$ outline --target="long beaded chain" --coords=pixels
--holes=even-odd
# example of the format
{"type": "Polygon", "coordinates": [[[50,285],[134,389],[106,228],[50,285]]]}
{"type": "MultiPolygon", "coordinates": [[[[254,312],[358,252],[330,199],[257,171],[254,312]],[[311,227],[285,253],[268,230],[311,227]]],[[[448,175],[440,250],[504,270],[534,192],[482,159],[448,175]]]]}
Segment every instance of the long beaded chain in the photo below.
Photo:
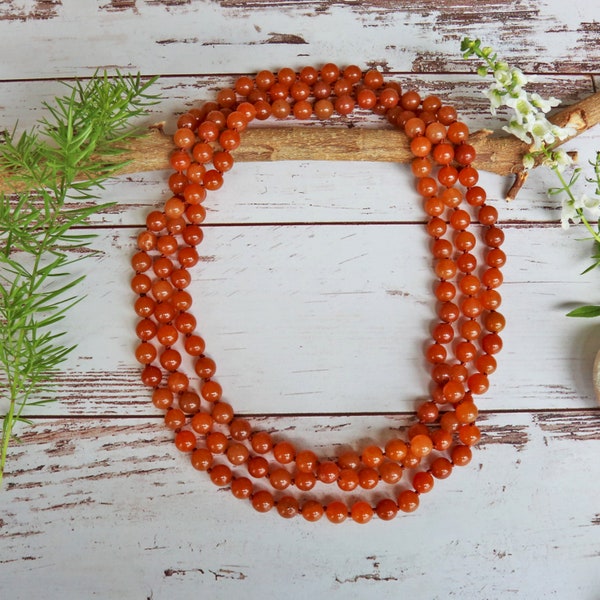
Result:
{"type": "Polygon", "coordinates": [[[488,376],[496,370],[495,354],[501,350],[504,318],[498,311],[505,253],[500,249],[505,237],[496,224],[498,215],[494,207],[486,203],[486,193],[479,185],[467,126],[457,119],[456,110],[433,95],[422,99],[416,91],[403,91],[398,83],[386,82],[379,71],[325,64],[320,70],[307,66],[298,73],[285,67],[276,74],[265,70],[253,77],[240,76],[232,89],[219,90],[216,100],[184,114],[178,119],[169,185],[172,195],[161,210],[153,210],[147,217],[146,229],[138,236],[138,252],[134,255],[132,289],[139,296],[135,302],[139,343],[134,354],[143,367],[141,379],[152,390],[152,404],[165,412],[165,425],[174,432],[175,447],[188,454],[194,469],[207,472],[215,486],[228,487],[236,498],[248,500],[259,513],[275,509],[284,518],[300,515],[308,521],[317,521],[324,515],[335,524],[350,518],[363,524],[375,516],[390,521],[400,512],[411,513],[418,507],[421,496],[432,489],[435,481],[447,478],[455,467],[469,464],[473,446],[480,438],[474,397],[488,391],[488,376]],[[311,449],[298,449],[283,436],[255,429],[224,400],[222,388],[215,378],[216,362],[205,353],[205,342],[196,330],[196,320],[191,312],[190,270],[200,259],[196,248],[204,236],[200,227],[206,216],[203,204],[208,192],[217,191],[234,163],[232,152],[239,146],[243,130],[254,120],[294,118],[300,120],[350,115],[356,107],[381,115],[408,136],[413,157],[411,168],[427,219],[425,229],[430,239],[435,281],[436,317],[425,356],[431,367],[430,397],[416,410],[416,422],[408,428],[405,439],[396,436],[382,444],[343,453],[333,459],[319,457],[311,449]],[[311,491],[322,483],[339,491],[339,498],[324,504],[311,491]],[[475,228],[484,247],[482,265],[473,253],[478,239],[470,229],[472,216],[481,224],[475,228]],[[193,358],[194,374],[189,376],[180,370],[183,352],[193,358]],[[384,486],[386,495],[372,503],[366,490],[384,486]]]}

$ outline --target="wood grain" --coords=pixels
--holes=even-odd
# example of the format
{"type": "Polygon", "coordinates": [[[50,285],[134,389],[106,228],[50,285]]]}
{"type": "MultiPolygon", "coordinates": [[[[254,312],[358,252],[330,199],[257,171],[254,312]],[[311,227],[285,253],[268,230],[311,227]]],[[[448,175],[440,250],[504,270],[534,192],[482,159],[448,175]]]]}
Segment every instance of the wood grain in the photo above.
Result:
{"type": "MultiPolygon", "coordinates": [[[[68,342],[79,344],[58,384],[59,401],[32,413],[33,427],[18,427],[21,443],[11,445],[5,484],[0,493],[0,595],[12,598],[133,598],[176,600],[193,597],[236,598],[426,599],[527,600],[542,598],[598,600],[599,576],[600,412],[591,385],[591,366],[600,338],[600,326],[595,321],[566,319],[563,314],[578,301],[597,301],[597,274],[578,275],[589,263],[590,248],[579,229],[561,230],[558,203],[545,194],[552,181],[539,168],[529,177],[516,202],[505,205],[506,178],[483,172],[480,179],[500,213],[508,253],[502,308],[508,319],[504,347],[490,392],[480,401],[483,438],[471,465],[436,483],[419,511],[389,523],[374,519],[366,529],[349,522],[340,527],[257,514],[195,471],[173,443],[137,378],[139,369],[132,359],[134,317],[128,285],[130,255],[147,214],[167,199],[166,170],[124,175],[109,182],[100,199],[117,201],[113,209],[88,223],[101,253],[85,264],[87,297],[66,321],[68,342]]],[[[220,192],[209,198],[201,262],[194,271],[194,308],[229,399],[259,427],[331,456],[341,447],[378,442],[410,424],[417,395],[427,389],[428,376],[420,355],[432,321],[431,282],[421,208],[405,166],[371,162],[294,162],[238,163],[220,192]]],[[[210,99],[242,73],[331,62],[378,68],[405,88],[438,95],[458,106],[471,129],[500,130],[505,116],[489,114],[482,81],[458,51],[462,36],[480,37],[511,62],[537,76],[535,90],[573,104],[598,91],[600,5],[584,0],[437,2],[325,0],[104,0],[100,2],[13,0],[0,4],[0,129],[26,128],[42,117],[41,103],[64,91],[58,79],[91,76],[98,68],[162,76],[153,89],[165,98],[139,126],[162,122],[172,134],[177,115],[210,99]]],[[[568,143],[584,167],[600,146],[598,127],[568,143]]],[[[380,127],[380,121],[359,116],[356,129],[380,127]]],[[[321,485],[315,492],[325,503],[332,498],[332,489],[321,485]]],[[[343,129],[349,121],[339,117],[334,125],[343,129]]]]}

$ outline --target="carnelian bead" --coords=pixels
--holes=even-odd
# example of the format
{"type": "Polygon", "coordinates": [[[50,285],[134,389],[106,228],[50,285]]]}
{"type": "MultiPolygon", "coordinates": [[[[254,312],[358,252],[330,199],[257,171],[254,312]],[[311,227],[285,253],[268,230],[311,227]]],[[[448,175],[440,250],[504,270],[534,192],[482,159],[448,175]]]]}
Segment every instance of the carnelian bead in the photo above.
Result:
{"type": "Polygon", "coordinates": [[[475,404],[470,400],[464,400],[458,404],[455,408],[455,414],[457,419],[460,424],[466,424],[475,422],[477,418],[478,414],[478,410],[475,404]]]}
{"type": "MultiPolygon", "coordinates": [[[[444,235],[447,229],[447,225],[445,221],[438,217],[434,217],[429,220],[426,226],[426,231],[431,237],[438,238],[444,235]]],[[[418,180],[419,182],[423,179],[431,179],[429,178],[423,178],[418,180]]]]}
{"type": "Polygon", "coordinates": [[[446,127],[440,123],[434,122],[429,124],[426,128],[425,134],[432,144],[438,144],[445,139],[446,135],[446,127]]]}
{"type": "Polygon", "coordinates": [[[463,123],[457,121],[448,126],[447,135],[448,139],[454,144],[459,144],[464,141],[468,139],[469,134],[469,130],[467,126],[463,123]]]}
{"type": "Polygon", "coordinates": [[[451,242],[445,239],[436,239],[432,244],[432,253],[433,257],[438,259],[443,258],[450,258],[453,253],[453,248],[451,242]]]}
{"type": "Polygon", "coordinates": [[[471,145],[463,142],[456,147],[454,157],[457,163],[464,166],[468,165],[474,161],[476,157],[476,153],[475,148],[471,145]]]}
{"type": "Polygon", "coordinates": [[[418,108],[421,102],[420,95],[415,91],[410,90],[402,94],[400,102],[402,107],[406,110],[414,111],[418,108]]]}
{"type": "Polygon", "coordinates": [[[497,333],[489,333],[482,338],[482,347],[484,351],[488,354],[495,354],[501,351],[503,345],[502,341],[500,337],[497,333]]]}
{"type": "Polygon", "coordinates": [[[338,466],[335,462],[331,461],[324,461],[319,464],[317,468],[317,478],[322,482],[326,484],[331,484],[335,482],[339,476],[340,470],[338,466]]]}
{"type": "MultiPolygon", "coordinates": [[[[201,163],[194,162],[190,165],[186,171],[186,175],[190,183],[201,183],[204,174],[207,168],[201,163]]],[[[189,201],[186,197],[186,201],[190,202],[189,201]]],[[[185,188],[184,190],[184,197],[185,195],[185,188]]],[[[170,230],[172,233],[174,232],[170,230]]]]}
{"type": "Polygon", "coordinates": [[[426,157],[430,153],[431,149],[431,142],[427,137],[423,136],[417,136],[412,139],[410,143],[410,147],[411,151],[415,156],[420,157],[426,157]]]}
{"type": "Polygon", "coordinates": [[[160,302],[168,300],[173,295],[174,289],[172,285],[167,280],[158,279],[153,282],[152,287],[152,294],[156,300],[160,302]]]}
{"type": "Polygon", "coordinates": [[[372,489],[378,485],[380,477],[377,470],[370,467],[366,467],[359,470],[357,474],[358,474],[359,484],[363,489],[372,489]]]}
{"type": "Polygon", "coordinates": [[[499,268],[505,265],[506,261],[506,255],[501,249],[497,248],[492,248],[486,255],[486,264],[491,267],[499,268]]]}
{"type": "Polygon", "coordinates": [[[334,102],[335,111],[344,116],[350,114],[354,110],[355,106],[355,102],[353,98],[349,94],[345,94],[338,97],[334,102]]]}
{"type": "Polygon", "coordinates": [[[414,454],[409,450],[405,459],[404,460],[403,465],[406,469],[410,469],[415,468],[419,465],[422,459],[418,456],[414,454]]]}
{"type": "Polygon", "coordinates": [[[451,462],[447,458],[443,457],[437,457],[432,463],[430,467],[431,474],[437,479],[446,479],[451,475],[453,466],[451,462]]]}
{"type": "Polygon", "coordinates": [[[176,349],[168,348],[161,353],[159,360],[164,369],[172,372],[177,370],[181,363],[181,357],[180,353],[176,349]]]}
{"type": "Polygon", "coordinates": [[[475,365],[477,370],[480,372],[488,375],[493,373],[496,369],[497,365],[496,361],[494,357],[488,354],[484,354],[477,358],[475,365]]]}
{"type": "Polygon", "coordinates": [[[196,443],[196,437],[192,431],[186,430],[182,430],[177,433],[175,437],[175,447],[182,452],[191,452],[195,449],[196,443]]]}
{"type": "Polygon", "coordinates": [[[444,384],[443,389],[443,396],[446,402],[453,404],[455,404],[463,398],[465,394],[465,390],[463,385],[459,382],[451,380],[444,384]]]}
{"type": "Polygon", "coordinates": [[[305,82],[300,80],[293,83],[290,89],[290,94],[293,99],[297,101],[306,100],[310,96],[311,92],[310,86],[305,82]]]}
{"type": "Polygon", "coordinates": [[[295,475],[294,482],[297,488],[302,491],[309,491],[314,488],[317,482],[317,478],[311,473],[297,472],[295,475]]]}
{"type": "Polygon", "coordinates": [[[445,105],[439,108],[437,113],[438,119],[441,123],[445,125],[449,125],[454,122],[457,118],[457,113],[453,106],[445,105]]]}
{"type": "Polygon", "coordinates": [[[247,420],[238,418],[230,423],[229,429],[232,439],[239,441],[244,441],[249,439],[252,431],[251,426],[247,420]]]}
{"type": "Polygon", "coordinates": [[[456,466],[466,466],[471,461],[472,457],[472,452],[469,446],[461,445],[456,445],[451,451],[451,457],[452,463],[456,466]]]}
{"type": "MultiPolygon", "coordinates": [[[[438,181],[443,185],[449,187],[453,186],[456,182],[458,178],[458,172],[456,168],[449,165],[444,165],[438,172],[438,181]]],[[[435,159],[435,152],[434,157],[435,159]]]]}
{"type": "Polygon", "coordinates": [[[479,186],[473,186],[466,191],[465,198],[468,204],[476,207],[485,205],[484,204],[487,196],[485,190],[479,186]]]}
{"type": "Polygon", "coordinates": [[[395,518],[398,512],[398,505],[392,500],[388,498],[379,501],[376,506],[375,511],[379,518],[385,521],[391,520],[395,518]]]}
{"type": "Polygon", "coordinates": [[[203,353],[205,348],[205,344],[204,340],[200,336],[194,335],[189,335],[185,340],[184,345],[186,352],[191,356],[199,356],[203,353]]]}
{"type": "Polygon", "coordinates": [[[214,360],[206,356],[202,356],[195,361],[194,367],[196,374],[200,377],[204,379],[208,379],[214,375],[216,371],[216,364],[214,360]]]}
{"type": "Polygon", "coordinates": [[[214,191],[220,189],[223,183],[223,178],[222,173],[215,169],[211,169],[206,172],[203,177],[203,184],[206,189],[210,191],[214,191]]]}
{"type": "Polygon", "coordinates": [[[299,512],[299,505],[298,501],[294,498],[290,496],[285,496],[277,501],[276,506],[277,511],[280,516],[287,519],[295,517],[299,512]]]}
{"type": "MultiPolygon", "coordinates": [[[[246,129],[248,124],[248,120],[245,115],[245,114],[238,110],[235,110],[226,116],[226,124],[228,129],[236,132],[240,132],[246,129]]],[[[219,138],[221,140],[221,134],[219,138]]]]}
{"type": "Polygon", "coordinates": [[[477,170],[470,166],[468,166],[461,169],[459,173],[459,180],[460,184],[466,187],[471,187],[475,186],[478,181],[479,177],[477,170]]]}
{"type": "Polygon", "coordinates": [[[244,477],[240,477],[238,478],[234,478],[231,483],[231,491],[234,496],[239,499],[248,499],[251,497],[253,490],[253,484],[248,478],[244,477]]]}
{"type": "Polygon", "coordinates": [[[292,109],[293,114],[295,119],[301,120],[305,120],[310,118],[313,112],[313,107],[311,103],[305,100],[298,100],[294,105],[292,109]]]}
{"type": "Polygon", "coordinates": [[[451,302],[443,302],[440,306],[438,310],[438,315],[441,320],[446,322],[451,323],[455,321],[459,318],[460,314],[459,308],[455,303],[451,302]]]}
{"type": "Polygon", "coordinates": [[[221,129],[218,124],[213,121],[203,121],[198,128],[198,135],[202,141],[206,143],[211,142],[217,141],[220,135],[221,129]]]}
{"type": "Polygon", "coordinates": [[[260,456],[251,456],[248,460],[247,464],[247,468],[249,473],[252,477],[259,478],[265,477],[268,473],[269,469],[269,463],[264,457],[260,456]]]}
{"type": "Polygon", "coordinates": [[[245,76],[240,76],[236,81],[234,87],[235,91],[242,96],[247,97],[254,88],[254,82],[251,77],[245,76]]]}
{"type": "Polygon", "coordinates": [[[200,388],[202,397],[209,402],[215,402],[220,400],[222,393],[222,389],[219,383],[213,380],[209,380],[204,382],[200,388]]]}
{"type": "Polygon", "coordinates": [[[409,490],[405,490],[399,494],[398,499],[398,508],[402,511],[408,513],[414,512],[418,508],[419,504],[419,499],[418,495],[415,491],[409,490]]]}
{"type": "Polygon", "coordinates": [[[179,372],[173,372],[168,375],[167,381],[167,385],[172,392],[177,393],[182,393],[188,389],[189,384],[189,380],[187,376],[183,373],[179,372]]]}
{"type": "Polygon", "coordinates": [[[212,429],[213,425],[213,419],[211,415],[207,413],[203,412],[197,412],[192,418],[190,424],[193,430],[197,433],[201,435],[205,435],[209,433],[212,429]]]}
{"type": "MultiPolygon", "coordinates": [[[[432,156],[436,163],[448,166],[454,158],[455,151],[453,145],[446,143],[440,143],[433,147],[432,156]]],[[[446,185],[453,185],[458,178],[458,173],[454,167],[446,167],[449,169],[453,169],[446,172],[442,175],[443,181],[440,178],[440,182],[446,185]]],[[[430,127],[432,124],[427,127],[430,127]]]]}
{"type": "Polygon", "coordinates": [[[359,483],[359,478],[357,473],[354,469],[345,468],[340,470],[339,475],[337,479],[337,484],[340,489],[345,492],[352,491],[358,487],[359,483]]]}
{"type": "Polygon", "coordinates": [[[438,323],[435,327],[432,333],[432,337],[437,343],[446,344],[450,343],[454,337],[454,328],[450,324],[446,323],[438,323]]]}
{"type": "Polygon", "coordinates": [[[482,276],[482,283],[487,287],[493,289],[498,287],[502,284],[503,280],[503,276],[499,269],[492,267],[484,272],[482,276]]]}
{"type": "Polygon", "coordinates": [[[483,307],[479,299],[475,297],[467,297],[462,301],[461,306],[461,310],[464,315],[468,318],[475,318],[479,316],[483,311],[483,307]]]}
{"type": "MultiPolygon", "coordinates": [[[[184,190],[183,193],[185,201],[189,204],[198,204],[202,203],[205,199],[207,194],[206,189],[202,184],[197,182],[194,182],[187,185],[184,190]]],[[[203,167],[199,175],[199,181],[203,181],[206,174],[205,170],[203,167]]],[[[185,211],[185,208],[181,213],[182,215],[185,211]]]]}
{"type": "Polygon", "coordinates": [[[483,394],[487,392],[489,388],[489,381],[487,375],[480,373],[473,373],[468,380],[468,386],[473,394],[479,395],[483,394]]]}
{"type": "Polygon", "coordinates": [[[380,476],[382,481],[388,484],[392,485],[397,483],[401,480],[403,473],[403,469],[398,463],[389,461],[382,464],[379,469],[380,476]]]}
{"type": "Polygon", "coordinates": [[[148,364],[152,363],[155,359],[157,354],[156,348],[149,342],[146,341],[139,344],[135,351],[136,360],[142,364],[148,364]]]}
{"type": "Polygon", "coordinates": [[[459,423],[454,410],[443,413],[440,419],[440,427],[445,431],[449,433],[453,433],[458,430],[459,423]]]}
{"type": "Polygon", "coordinates": [[[441,363],[434,366],[431,372],[431,377],[434,382],[439,384],[444,383],[450,380],[450,365],[443,363],[441,363]]]}
{"type": "Polygon", "coordinates": [[[450,376],[451,380],[463,383],[467,380],[469,371],[463,364],[455,364],[450,367],[450,376]]]}
{"type": "Polygon", "coordinates": [[[274,469],[269,476],[269,481],[272,487],[277,490],[281,491],[287,488],[291,485],[292,479],[291,474],[285,468],[282,467],[274,469]]]}
{"type": "Polygon", "coordinates": [[[503,330],[505,326],[505,320],[504,316],[500,313],[495,311],[490,311],[485,317],[484,321],[485,327],[488,331],[497,333],[503,330]]]}
{"type": "Polygon", "coordinates": [[[206,215],[206,211],[203,206],[199,205],[189,205],[186,209],[185,213],[187,218],[190,222],[194,224],[198,224],[202,223],[205,219],[206,215]]]}
{"type": "Polygon", "coordinates": [[[154,311],[156,303],[150,297],[143,296],[135,300],[134,309],[137,315],[141,317],[148,317],[152,315],[154,311]]]}
{"type": "MultiPolygon", "coordinates": [[[[414,176],[418,178],[423,177],[429,176],[432,170],[432,166],[431,162],[428,158],[424,157],[416,157],[411,163],[411,170],[414,176]]],[[[437,213],[438,215],[441,213],[437,213]]]]}
{"type": "Polygon", "coordinates": [[[467,274],[460,279],[459,283],[459,287],[464,294],[469,295],[474,295],[478,293],[481,285],[479,279],[473,275],[467,274]]]}
{"type": "Polygon", "coordinates": [[[457,257],[456,262],[458,268],[461,272],[466,273],[472,273],[476,269],[477,265],[477,259],[472,253],[464,252],[457,257]]]}
{"type": "Polygon", "coordinates": [[[445,205],[450,208],[455,208],[459,206],[462,201],[462,192],[455,188],[447,188],[443,190],[440,196],[445,205]]]}
{"type": "Polygon", "coordinates": [[[459,440],[464,444],[468,446],[474,445],[480,440],[481,434],[479,429],[476,425],[472,424],[466,424],[460,426],[458,430],[459,440]]]}
{"type": "Polygon", "coordinates": [[[219,133],[226,125],[226,114],[228,114],[228,109],[221,108],[220,110],[218,109],[209,111],[205,118],[205,122],[211,123],[217,126],[218,131],[216,137],[209,141],[217,141],[219,133]]]}
{"type": "Polygon", "coordinates": [[[232,473],[230,468],[225,465],[219,464],[212,467],[209,471],[210,478],[213,484],[217,486],[222,487],[226,486],[230,484],[232,479],[232,473]]]}
{"type": "Polygon", "coordinates": [[[174,325],[180,333],[186,334],[192,334],[196,326],[196,320],[194,316],[190,313],[185,312],[181,312],[175,317],[174,325]]]}
{"type": "Polygon", "coordinates": [[[263,100],[259,100],[255,102],[254,106],[256,114],[256,118],[259,120],[265,120],[269,118],[272,113],[272,107],[267,101],[263,100]]]}
{"type": "Polygon", "coordinates": [[[260,431],[253,434],[251,438],[251,445],[254,451],[260,454],[265,454],[271,451],[273,444],[271,437],[269,433],[264,431],[260,431]]]}
{"type": "Polygon", "coordinates": [[[350,510],[350,515],[352,519],[356,522],[360,524],[364,524],[368,522],[372,519],[374,513],[373,509],[370,504],[364,501],[358,501],[353,504],[350,510]]]}
{"type": "Polygon", "coordinates": [[[241,140],[239,133],[235,130],[231,129],[225,129],[220,135],[219,139],[219,143],[223,149],[229,151],[234,150],[239,147],[241,140]]]}
{"type": "Polygon", "coordinates": [[[411,139],[425,134],[426,126],[422,119],[414,117],[407,120],[404,126],[404,130],[407,136],[411,139]]]}
{"type": "Polygon", "coordinates": [[[313,109],[316,115],[320,120],[324,120],[330,118],[334,112],[334,106],[332,102],[326,99],[320,99],[315,102],[313,109]]]}
{"type": "Polygon", "coordinates": [[[340,74],[340,70],[338,66],[332,63],[327,63],[321,68],[320,75],[321,79],[325,82],[330,84],[334,82],[339,78],[340,74]]]}
{"type": "Polygon", "coordinates": [[[313,500],[309,500],[303,504],[301,510],[301,514],[304,519],[310,522],[316,522],[322,517],[324,513],[324,509],[322,505],[318,502],[313,500]]]}
{"type": "Polygon", "coordinates": [[[347,507],[343,502],[339,501],[333,501],[326,506],[325,513],[330,522],[337,524],[345,521],[348,516],[348,511],[347,507]]]}
{"type": "Polygon", "coordinates": [[[317,467],[318,463],[318,459],[315,453],[309,450],[303,450],[298,452],[296,458],[296,465],[297,469],[301,472],[308,473],[313,472],[317,467]]]}
{"type": "Polygon", "coordinates": [[[349,81],[342,77],[340,78],[333,84],[332,89],[334,95],[337,96],[347,95],[351,93],[352,89],[352,85],[349,81]]]}
{"type": "Polygon", "coordinates": [[[131,289],[137,294],[144,294],[150,291],[152,283],[150,278],[144,274],[138,273],[132,278],[131,285],[131,289]]]}
{"type": "Polygon", "coordinates": [[[384,459],[384,455],[382,450],[378,446],[372,445],[364,448],[362,452],[361,459],[362,463],[369,467],[376,468],[383,463],[384,459]]]}
{"type": "Polygon", "coordinates": [[[211,414],[217,424],[226,424],[232,421],[234,414],[233,408],[228,403],[219,401],[213,404],[211,414]]]}
{"type": "Polygon", "coordinates": [[[172,392],[165,388],[158,388],[154,390],[152,397],[152,401],[155,407],[159,409],[166,410],[171,408],[173,401],[174,397],[172,392]]]}
{"type": "Polygon", "coordinates": [[[291,111],[291,107],[289,103],[284,99],[277,99],[272,103],[271,108],[271,114],[277,119],[281,120],[286,118],[290,115],[291,111]]]}
{"type": "Polygon", "coordinates": [[[441,452],[447,450],[451,447],[452,443],[452,435],[448,432],[441,429],[431,432],[431,438],[433,443],[434,449],[441,452]]]}
{"type": "Polygon", "coordinates": [[[434,485],[434,479],[431,473],[427,471],[420,471],[415,474],[413,478],[412,483],[414,488],[417,493],[428,493],[433,489],[434,485]]]}
{"type": "Polygon", "coordinates": [[[461,342],[456,346],[455,351],[456,358],[463,363],[467,363],[475,359],[477,355],[477,349],[473,343],[468,341],[464,341],[466,342],[461,342]]]}
{"type": "Polygon", "coordinates": [[[191,162],[191,158],[187,151],[183,150],[176,150],[170,155],[169,162],[171,167],[176,171],[181,172],[186,170],[190,166],[191,162]]]}
{"type": "Polygon", "coordinates": [[[200,142],[195,144],[192,150],[192,155],[194,160],[198,163],[207,163],[211,161],[213,156],[213,149],[211,145],[205,142],[200,142]]]}
{"type": "Polygon", "coordinates": [[[466,339],[471,341],[476,339],[480,336],[482,329],[478,322],[473,320],[468,320],[461,323],[460,328],[460,335],[466,339]]]}
{"type": "Polygon", "coordinates": [[[490,289],[488,290],[484,290],[480,295],[480,300],[484,308],[488,310],[494,310],[498,308],[501,304],[501,296],[496,290],[490,289]]]}
{"type": "Polygon", "coordinates": [[[435,343],[427,347],[425,355],[428,362],[433,364],[438,363],[444,362],[447,356],[447,352],[443,345],[435,343]]]}
{"type": "Polygon", "coordinates": [[[449,259],[441,259],[436,262],[434,268],[434,272],[439,278],[443,280],[447,280],[451,279],[456,275],[457,269],[456,264],[454,260],[447,258],[449,259]]]}
{"type": "Polygon", "coordinates": [[[433,444],[431,439],[428,435],[420,434],[413,437],[410,441],[410,450],[414,455],[422,458],[426,456],[431,452],[433,448],[433,444]]]}
{"type": "Polygon", "coordinates": [[[436,422],[439,414],[438,408],[434,402],[425,402],[419,406],[416,414],[419,422],[424,423],[432,423],[436,422]]]}
{"type": "Polygon", "coordinates": [[[377,95],[372,89],[368,88],[362,88],[357,92],[356,97],[357,103],[359,107],[366,110],[371,109],[376,106],[377,102],[377,95]]]}
{"type": "Polygon", "coordinates": [[[223,88],[217,93],[216,100],[219,105],[226,108],[230,108],[236,103],[237,99],[236,95],[235,90],[228,88],[223,88]]]}
{"type": "Polygon", "coordinates": [[[470,222],[470,217],[468,213],[464,210],[456,209],[450,214],[450,218],[449,220],[451,227],[457,230],[464,230],[469,226],[470,222]]]}
{"type": "Polygon", "coordinates": [[[496,223],[498,218],[498,214],[497,209],[493,206],[489,205],[485,205],[480,208],[478,214],[478,218],[481,224],[490,226],[496,223]]]}
{"type": "Polygon", "coordinates": [[[358,468],[361,462],[359,454],[353,450],[348,450],[343,452],[338,456],[337,463],[341,468],[354,469],[354,470],[358,468]]]}
{"type": "Polygon", "coordinates": [[[184,413],[180,409],[176,408],[172,408],[167,411],[164,418],[165,424],[167,428],[173,430],[177,430],[181,428],[185,425],[186,421],[186,417],[184,413]]]}
{"type": "Polygon", "coordinates": [[[169,188],[173,194],[181,194],[188,183],[187,177],[181,172],[175,172],[169,176],[168,183],[169,188]]]}
{"type": "Polygon", "coordinates": [[[193,467],[198,470],[202,471],[206,471],[210,469],[213,463],[213,455],[208,449],[204,448],[198,448],[192,453],[191,458],[191,462],[193,467]]]}
{"type": "Polygon", "coordinates": [[[162,379],[162,374],[161,370],[157,367],[152,365],[147,365],[143,370],[141,374],[141,379],[144,385],[151,387],[157,387],[160,383],[162,379]]]}
{"type": "Polygon", "coordinates": [[[131,262],[133,268],[137,273],[141,273],[146,271],[150,268],[152,264],[152,260],[149,255],[145,252],[138,252],[132,257],[131,262]]]}
{"type": "MultiPolygon", "coordinates": [[[[185,269],[192,267],[198,262],[199,258],[198,254],[195,248],[191,247],[184,247],[179,250],[177,255],[177,259],[179,262],[181,267],[185,269]]],[[[163,236],[166,237],[172,237],[170,236],[163,236]]]]}
{"type": "Polygon", "coordinates": [[[429,428],[426,424],[417,422],[412,425],[408,428],[407,434],[409,441],[413,438],[418,435],[429,436],[429,428]]]}
{"type": "Polygon", "coordinates": [[[500,229],[496,227],[492,226],[485,232],[484,236],[484,240],[487,245],[492,248],[496,248],[502,245],[504,241],[504,232],[500,229]]]}
{"type": "Polygon", "coordinates": [[[273,455],[276,461],[282,464],[288,464],[294,461],[295,455],[295,450],[294,446],[290,443],[286,441],[281,441],[276,444],[273,448],[273,455]]]}

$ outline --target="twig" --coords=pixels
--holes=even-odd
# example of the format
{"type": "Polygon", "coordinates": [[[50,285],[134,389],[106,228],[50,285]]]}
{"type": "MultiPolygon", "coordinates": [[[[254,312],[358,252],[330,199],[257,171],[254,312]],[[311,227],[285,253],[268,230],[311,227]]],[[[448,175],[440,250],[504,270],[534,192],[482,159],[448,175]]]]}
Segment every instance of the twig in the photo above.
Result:
{"type": "MultiPolygon", "coordinates": [[[[407,163],[413,159],[405,134],[394,129],[295,126],[263,127],[251,126],[244,132],[242,145],[233,154],[237,162],[296,160],[353,161],[377,161],[407,163]]],[[[480,169],[505,176],[515,174],[515,182],[507,195],[513,199],[526,178],[522,165],[522,156],[530,150],[529,146],[513,136],[495,135],[492,131],[484,129],[473,133],[471,141],[477,152],[476,166],[480,169]]],[[[157,124],[130,144],[129,162],[118,174],[128,174],[168,168],[168,157],[173,148],[172,139],[164,133],[162,124],[157,124]]],[[[553,115],[549,120],[561,126],[569,125],[577,131],[569,140],[600,122],[600,93],[597,93],[553,115]]],[[[15,191],[15,186],[0,175],[0,192],[15,191]]]]}

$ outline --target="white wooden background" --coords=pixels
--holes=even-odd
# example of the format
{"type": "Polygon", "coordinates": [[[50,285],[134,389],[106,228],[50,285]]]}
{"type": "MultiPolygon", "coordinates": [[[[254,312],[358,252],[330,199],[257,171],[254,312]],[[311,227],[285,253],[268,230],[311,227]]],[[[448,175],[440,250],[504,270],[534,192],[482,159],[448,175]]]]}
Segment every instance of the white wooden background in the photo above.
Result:
{"type": "MultiPolygon", "coordinates": [[[[166,171],[124,177],[109,184],[104,197],[119,204],[94,222],[100,256],[85,263],[87,299],[69,315],[69,341],[79,344],[61,381],[58,402],[33,413],[33,427],[18,429],[23,443],[12,446],[0,499],[0,598],[129,599],[231,598],[534,599],[597,600],[600,596],[600,415],[591,384],[591,364],[600,344],[600,322],[568,320],[563,314],[578,301],[598,302],[598,272],[582,276],[590,249],[579,229],[561,230],[558,209],[546,196],[547,174],[535,173],[510,207],[501,200],[508,181],[486,174],[484,180],[505,225],[508,259],[504,284],[505,344],[489,393],[481,400],[483,437],[471,465],[440,481],[416,513],[388,522],[374,520],[366,527],[282,520],[275,512],[262,516],[198,474],[176,450],[138,379],[128,267],[136,236],[148,210],[166,199],[166,171]]],[[[393,164],[293,162],[237,165],[211,204],[195,284],[195,308],[233,405],[257,424],[328,452],[341,444],[381,440],[387,430],[407,423],[428,378],[420,352],[430,323],[432,306],[419,208],[405,168],[393,164]]],[[[462,107],[472,128],[500,126],[500,118],[487,115],[482,83],[459,54],[460,38],[479,36],[528,72],[536,72],[541,90],[571,102],[597,91],[600,57],[600,4],[587,0],[504,1],[276,0],[8,0],[0,3],[0,128],[30,125],[41,116],[40,103],[60,92],[59,79],[91,76],[99,67],[162,75],[155,89],[165,95],[147,123],[166,119],[172,130],[176,115],[232,83],[235,74],[329,62],[378,67],[407,86],[437,92],[462,107]]],[[[590,131],[572,144],[586,161],[600,148],[600,131],[590,131]]]]}

